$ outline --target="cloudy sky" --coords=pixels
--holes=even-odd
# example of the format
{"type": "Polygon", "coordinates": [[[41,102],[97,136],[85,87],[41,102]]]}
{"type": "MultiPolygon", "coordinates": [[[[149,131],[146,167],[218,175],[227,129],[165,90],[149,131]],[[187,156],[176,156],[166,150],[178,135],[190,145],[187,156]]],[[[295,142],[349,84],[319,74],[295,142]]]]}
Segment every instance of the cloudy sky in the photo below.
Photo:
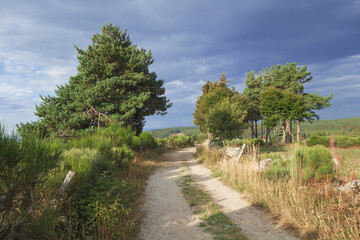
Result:
{"type": "Polygon", "coordinates": [[[333,93],[332,108],[320,111],[321,119],[332,119],[350,117],[360,117],[360,0],[225,0],[128,0],[78,1],[56,0],[0,0],[0,121],[6,123],[8,129],[13,129],[16,123],[36,120],[34,113],[35,105],[41,102],[39,95],[53,94],[56,86],[66,83],[71,76],[76,74],[77,61],[74,45],[86,49],[93,34],[101,31],[101,26],[110,22],[128,30],[131,39],[137,46],[151,49],[155,62],[151,68],[160,78],[165,80],[166,95],[174,103],[167,115],[148,117],[146,128],[158,128],[178,126],[191,126],[195,102],[206,80],[215,81],[224,72],[238,91],[243,92],[246,72],[253,70],[258,71],[268,66],[290,62],[296,62],[300,65],[307,65],[313,76],[313,81],[305,86],[307,92],[318,92],[324,96],[333,93]]]}

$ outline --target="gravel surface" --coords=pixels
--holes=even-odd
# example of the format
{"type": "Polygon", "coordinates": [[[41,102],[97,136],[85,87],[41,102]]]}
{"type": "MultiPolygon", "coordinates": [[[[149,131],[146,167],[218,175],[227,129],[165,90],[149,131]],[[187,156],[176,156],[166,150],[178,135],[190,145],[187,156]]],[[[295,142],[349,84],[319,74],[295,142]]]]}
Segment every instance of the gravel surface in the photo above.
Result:
{"type": "Polygon", "coordinates": [[[193,155],[196,149],[192,147],[169,153],[165,155],[169,162],[163,168],[159,169],[149,178],[145,191],[145,196],[143,208],[145,215],[140,232],[140,239],[146,240],[179,239],[189,240],[192,239],[213,239],[208,233],[206,233],[199,226],[200,221],[197,216],[192,214],[191,209],[181,193],[181,187],[178,186],[181,178],[188,172],[189,167],[193,178],[197,185],[210,195],[214,202],[218,204],[223,212],[230,217],[235,224],[241,228],[244,235],[252,240],[276,240],[280,239],[287,240],[294,240],[299,239],[292,233],[278,226],[274,223],[269,215],[253,207],[250,203],[246,201],[241,193],[237,192],[226,186],[217,179],[211,176],[211,171],[194,160],[193,155]]]}
{"type": "Polygon", "coordinates": [[[145,211],[145,217],[142,224],[140,232],[140,239],[146,240],[181,239],[187,240],[196,239],[202,240],[213,239],[209,234],[204,232],[202,228],[199,227],[200,221],[197,216],[192,214],[191,210],[182,193],[179,184],[180,180],[186,173],[186,166],[184,165],[184,161],[191,160],[193,155],[193,149],[186,149],[166,154],[166,157],[169,162],[167,163],[165,168],[159,169],[149,178],[145,191],[145,202],[142,209],[145,211]]]}

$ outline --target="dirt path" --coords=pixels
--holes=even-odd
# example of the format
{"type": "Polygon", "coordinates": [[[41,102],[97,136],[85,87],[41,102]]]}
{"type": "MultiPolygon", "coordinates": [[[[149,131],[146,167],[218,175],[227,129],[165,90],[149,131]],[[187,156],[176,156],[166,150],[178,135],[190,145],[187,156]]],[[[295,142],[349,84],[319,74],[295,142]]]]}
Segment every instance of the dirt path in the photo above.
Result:
{"type": "Polygon", "coordinates": [[[195,215],[193,215],[189,206],[184,197],[178,184],[180,180],[186,173],[186,167],[184,163],[192,159],[193,153],[193,149],[184,149],[182,150],[166,154],[166,157],[169,162],[167,163],[165,168],[158,169],[148,180],[145,192],[145,202],[143,208],[146,216],[143,221],[140,232],[140,239],[146,240],[181,239],[186,240],[197,239],[202,240],[213,239],[210,235],[206,233],[199,227],[200,221],[195,215]]]}
{"type": "Polygon", "coordinates": [[[272,219],[262,211],[253,207],[245,200],[241,194],[229,188],[216,179],[211,176],[211,171],[194,160],[193,155],[196,148],[188,148],[167,154],[166,157],[169,161],[164,168],[158,170],[149,178],[145,193],[145,203],[143,207],[146,216],[141,227],[140,238],[144,240],[149,239],[213,239],[208,234],[203,232],[202,228],[198,227],[200,222],[198,218],[190,212],[191,210],[181,192],[181,188],[177,185],[181,177],[187,173],[186,168],[189,167],[193,178],[197,185],[210,195],[213,200],[220,206],[223,212],[231,218],[233,222],[241,228],[244,235],[253,240],[259,239],[264,240],[268,239],[275,240],[279,239],[290,240],[300,239],[273,223],[272,219]]]}

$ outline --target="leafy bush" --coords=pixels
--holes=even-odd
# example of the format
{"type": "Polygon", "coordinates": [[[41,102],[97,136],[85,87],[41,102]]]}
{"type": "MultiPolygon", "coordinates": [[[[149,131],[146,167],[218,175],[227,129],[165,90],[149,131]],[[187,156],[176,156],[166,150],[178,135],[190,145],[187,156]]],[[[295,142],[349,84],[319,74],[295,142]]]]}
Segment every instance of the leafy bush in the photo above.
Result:
{"type": "Polygon", "coordinates": [[[333,162],[331,154],[328,149],[323,146],[316,146],[312,147],[296,147],[293,155],[291,160],[292,166],[292,175],[296,177],[302,177],[306,181],[312,178],[318,179],[329,176],[329,175],[333,174],[333,162]]]}

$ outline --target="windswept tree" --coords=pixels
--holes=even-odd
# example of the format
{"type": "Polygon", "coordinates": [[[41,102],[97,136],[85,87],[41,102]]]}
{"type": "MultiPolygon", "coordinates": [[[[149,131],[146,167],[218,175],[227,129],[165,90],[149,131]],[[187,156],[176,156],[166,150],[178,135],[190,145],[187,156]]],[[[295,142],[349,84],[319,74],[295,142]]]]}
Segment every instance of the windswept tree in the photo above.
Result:
{"type": "Polygon", "coordinates": [[[260,106],[260,95],[262,87],[262,74],[255,75],[255,71],[251,71],[251,72],[246,74],[246,79],[245,83],[246,87],[243,92],[244,95],[250,100],[249,102],[248,113],[246,119],[249,123],[252,138],[258,138],[258,134],[257,123],[261,119],[260,106]]]}
{"type": "MultiPolygon", "coordinates": [[[[102,32],[93,35],[92,42],[86,50],[76,47],[79,62],[77,75],[71,77],[68,83],[58,87],[55,91],[55,96],[41,96],[42,103],[36,107],[35,115],[39,117],[39,123],[49,131],[59,135],[65,132],[87,128],[91,126],[100,126],[105,125],[109,122],[117,122],[126,126],[130,126],[139,133],[143,130],[146,116],[157,114],[164,115],[171,104],[164,95],[163,80],[158,80],[155,72],[149,72],[149,66],[154,62],[151,52],[137,46],[132,43],[126,30],[122,32],[118,26],[110,24],[102,27],[102,32]]],[[[25,124],[19,124],[20,131],[26,132],[23,128],[30,127],[25,124]]]]}
{"type": "Polygon", "coordinates": [[[263,73],[263,80],[261,96],[261,114],[265,117],[264,122],[269,126],[274,125],[274,121],[277,121],[281,123],[283,127],[283,139],[284,143],[291,143],[293,138],[292,133],[292,125],[293,121],[297,122],[298,131],[297,135],[298,141],[300,137],[300,123],[307,120],[310,121],[320,118],[315,111],[331,106],[330,101],[332,98],[332,94],[325,98],[318,93],[314,94],[304,92],[304,83],[309,83],[312,79],[311,72],[308,71],[306,66],[297,66],[296,63],[288,63],[284,65],[277,65],[264,69],[263,73]]]}
{"type": "Polygon", "coordinates": [[[208,80],[202,88],[202,95],[197,99],[195,113],[193,114],[194,118],[194,124],[200,126],[201,131],[208,134],[210,139],[210,136],[219,137],[223,139],[230,139],[240,137],[247,126],[244,120],[247,115],[248,105],[248,98],[245,96],[240,94],[233,89],[230,89],[227,85],[228,81],[225,76],[226,75],[222,73],[220,81],[210,82],[208,80]]]}

